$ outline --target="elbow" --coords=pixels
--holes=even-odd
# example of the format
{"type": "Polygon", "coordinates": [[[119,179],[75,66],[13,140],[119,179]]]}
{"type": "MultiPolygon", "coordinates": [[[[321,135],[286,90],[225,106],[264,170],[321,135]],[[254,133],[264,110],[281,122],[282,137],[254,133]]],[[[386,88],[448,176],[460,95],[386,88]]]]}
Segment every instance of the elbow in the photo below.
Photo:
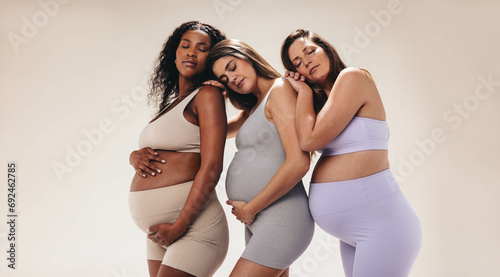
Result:
{"type": "Polygon", "coordinates": [[[304,176],[305,176],[309,170],[310,168],[310,163],[309,154],[307,154],[308,156],[306,160],[305,158],[301,164],[300,163],[299,171],[303,177],[304,176]]]}
{"type": "Polygon", "coordinates": [[[306,175],[310,168],[310,160],[309,153],[303,153],[300,158],[295,161],[294,163],[295,167],[294,169],[297,174],[301,176],[301,178],[305,175],[306,175]]]}
{"type": "Polygon", "coordinates": [[[210,169],[210,175],[212,176],[217,180],[218,180],[223,171],[222,164],[215,164],[217,165],[212,165],[210,169]]]}
{"type": "Polygon", "coordinates": [[[214,181],[218,181],[223,170],[223,166],[222,163],[211,163],[205,166],[202,166],[198,172],[199,175],[200,173],[203,175],[204,175],[210,179],[211,179],[214,181]]]}
{"type": "Polygon", "coordinates": [[[300,146],[302,150],[302,151],[311,152],[318,150],[312,140],[308,139],[301,139],[300,142],[300,146]]]}

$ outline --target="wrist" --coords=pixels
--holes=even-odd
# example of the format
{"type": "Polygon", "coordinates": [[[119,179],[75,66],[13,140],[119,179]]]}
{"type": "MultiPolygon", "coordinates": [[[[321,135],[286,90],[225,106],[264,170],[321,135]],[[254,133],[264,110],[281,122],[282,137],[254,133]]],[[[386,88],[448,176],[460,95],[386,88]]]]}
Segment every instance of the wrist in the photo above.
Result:
{"type": "Polygon", "coordinates": [[[179,217],[172,225],[173,227],[174,228],[180,231],[184,232],[188,227],[190,225],[188,221],[179,217]]]}
{"type": "Polygon", "coordinates": [[[307,85],[301,88],[296,92],[299,94],[312,94],[312,89],[308,86],[307,85]]]}
{"type": "Polygon", "coordinates": [[[244,212],[251,215],[255,216],[260,210],[256,207],[252,201],[249,201],[243,208],[244,212]]]}

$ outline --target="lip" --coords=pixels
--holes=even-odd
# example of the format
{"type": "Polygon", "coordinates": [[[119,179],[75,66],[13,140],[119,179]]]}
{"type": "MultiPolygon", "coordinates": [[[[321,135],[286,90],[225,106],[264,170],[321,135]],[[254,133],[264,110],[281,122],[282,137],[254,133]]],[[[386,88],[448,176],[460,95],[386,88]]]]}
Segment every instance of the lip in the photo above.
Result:
{"type": "Polygon", "coordinates": [[[187,59],[183,61],[183,64],[187,66],[188,67],[195,67],[197,66],[197,62],[193,59],[187,59]]]}
{"type": "Polygon", "coordinates": [[[315,65],[317,66],[313,66],[310,71],[310,75],[311,75],[316,71],[319,66],[320,65],[315,65]]]}
{"type": "Polygon", "coordinates": [[[239,81],[241,82],[238,82],[237,87],[239,89],[240,89],[244,80],[244,78],[239,81]]]}

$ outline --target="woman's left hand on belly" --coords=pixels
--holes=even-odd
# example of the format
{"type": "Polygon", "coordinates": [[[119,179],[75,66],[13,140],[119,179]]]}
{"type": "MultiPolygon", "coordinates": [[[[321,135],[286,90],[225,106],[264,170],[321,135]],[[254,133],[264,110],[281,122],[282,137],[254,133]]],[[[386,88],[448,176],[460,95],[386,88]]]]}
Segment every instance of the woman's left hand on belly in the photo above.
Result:
{"type": "Polygon", "coordinates": [[[149,227],[148,232],[149,233],[148,238],[158,245],[164,246],[168,246],[174,242],[183,235],[186,230],[178,227],[176,225],[168,223],[162,223],[149,227]]]}
{"type": "Polygon", "coordinates": [[[227,200],[226,202],[227,204],[232,206],[232,214],[236,216],[236,218],[244,224],[247,225],[251,224],[255,219],[255,214],[249,211],[246,207],[247,207],[247,203],[243,201],[237,201],[227,200]]]}

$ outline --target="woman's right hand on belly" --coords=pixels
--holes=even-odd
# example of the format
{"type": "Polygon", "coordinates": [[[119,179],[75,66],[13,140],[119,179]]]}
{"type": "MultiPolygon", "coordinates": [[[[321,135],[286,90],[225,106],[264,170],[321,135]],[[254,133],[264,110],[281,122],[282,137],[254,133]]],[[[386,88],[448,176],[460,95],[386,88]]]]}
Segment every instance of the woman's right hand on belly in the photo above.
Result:
{"type": "Polygon", "coordinates": [[[159,157],[158,153],[149,147],[147,147],[134,151],[130,154],[129,161],[135,170],[138,175],[144,178],[148,175],[154,176],[158,173],[161,173],[161,171],[158,167],[154,165],[154,162],[166,163],[164,162],[166,161],[159,157]]]}

